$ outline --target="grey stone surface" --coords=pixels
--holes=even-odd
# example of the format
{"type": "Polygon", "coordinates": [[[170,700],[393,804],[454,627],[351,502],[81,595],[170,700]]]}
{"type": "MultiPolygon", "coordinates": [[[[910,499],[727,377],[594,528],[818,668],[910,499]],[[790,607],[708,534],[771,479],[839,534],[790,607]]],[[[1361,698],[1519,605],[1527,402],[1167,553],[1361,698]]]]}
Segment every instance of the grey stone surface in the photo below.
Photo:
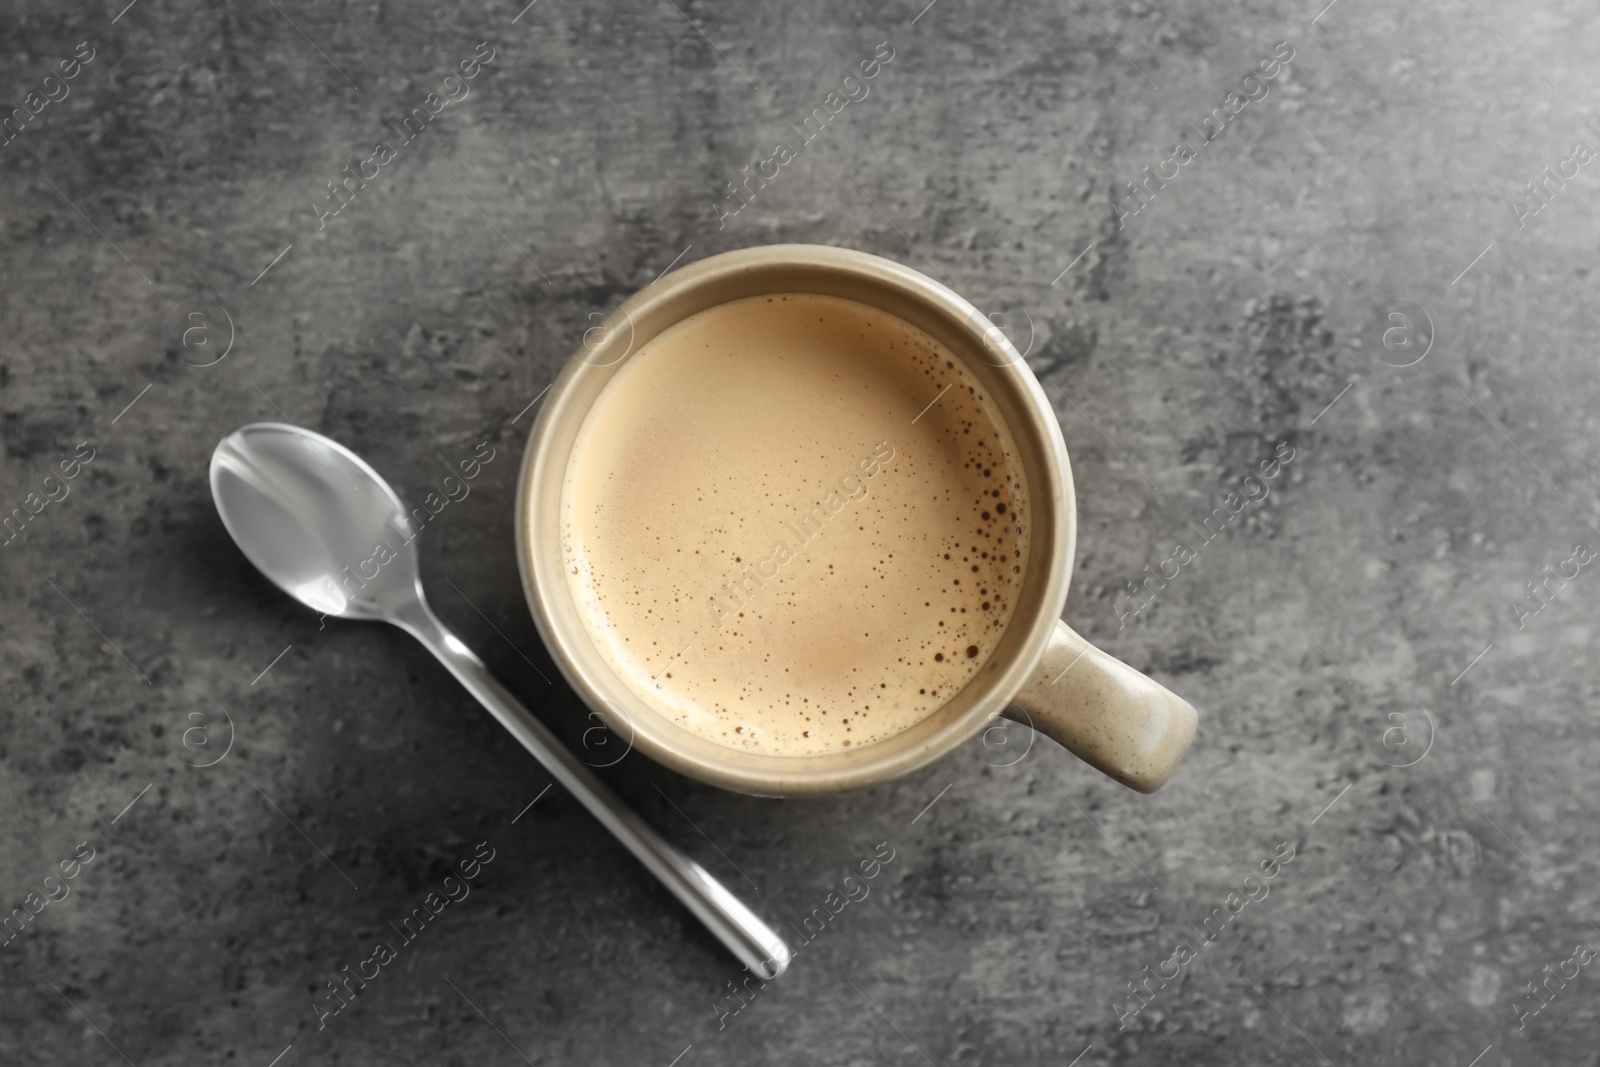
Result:
{"type": "Polygon", "coordinates": [[[1532,201],[1527,186],[1595,133],[1597,12],[1579,0],[1449,0],[1428,6],[1310,0],[937,4],[536,3],[212,4],[6,4],[0,27],[8,108],[88,40],[94,58],[0,150],[0,512],[56,494],[0,552],[0,889],[10,910],[86,842],[94,857],[0,952],[0,1063],[670,1064],[1597,1063],[1596,969],[1527,990],[1598,932],[1593,568],[1524,599],[1595,530],[1595,180],[1590,166],[1532,201]],[[579,738],[585,712],[555,678],[516,581],[510,501],[530,404],[591,321],[674,262],[775,240],[845,244],[910,263],[1000,313],[1051,384],[1080,489],[1080,548],[1069,622],[1195,701],[1204,718],[1190,761],[1163,793],[1136,797],[1041,742],[981,743],[905,781],[825,801],[781,802],[722,794],[629,756],[605,773],[650,818],[781,924],[799,923],[882,841],[895,858],[800,954],[793,971],[720,1022],[738,967],[558,788],[517,819],[550,779],[398,631],[318,621],[260,580],[230,543],[210,504],[205,467],[215,441],[242,422],[287,418],[347,442],[415,499],[485,440],[497,457],[418,541],[435,606],[550,725],[579,738]],[[314,1003],[484,840],[495,852],[471,888],[320,1031],[314,1003]],[[716,203],[886,40],[895,57],[749,204],[719,225],[716,203]],[[1202,548],[1195,529],[1281,441],[1295,454],[1270,491],[1202,548]],[[392,128],[482,42],[495,56],[410,144],[392,128]],[[1285,39],[1294,59],[1205,146],[1193,130],[1285,39]],[[1286,842],[1294,858],[1206,944],[1197,927],[1286,842]],[[1121,583],[1169,557],[1181,539],[1199,556],[1135,615],[1121,583]],[[325,186],[381,140],[395,155],[337,216],[325,186]],[[1172,156],[1179,138],[1198,150],[1136,215],[1123,184],[1172,156]],[[1196,951],[1136,1015],[1126,985],[1196,951]],[[1421,362],[1384,315],[1410,301],[1421,362]],[[94,456],[69,482],[43,482],[83,441],[94,456]]]}

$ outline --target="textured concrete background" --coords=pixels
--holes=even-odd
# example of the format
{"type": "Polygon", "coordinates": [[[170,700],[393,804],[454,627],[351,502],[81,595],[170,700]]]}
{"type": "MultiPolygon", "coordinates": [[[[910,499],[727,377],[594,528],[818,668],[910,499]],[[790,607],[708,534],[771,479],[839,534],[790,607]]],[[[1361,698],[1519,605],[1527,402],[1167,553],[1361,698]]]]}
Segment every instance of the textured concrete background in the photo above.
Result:
{"type": "Polygon", "coordinates": [[[1597,15],[1581,0],[1447,0],[1426,6],[1319,0],[912,4],[496,3],[113,2],[5,5],[0,32],[8,109],[87,40],[94,58],[0,150],[0,512],[31,515],[1,551],[0,908],[43,908],[0,952],[0,1063],[174,1064],[1114,1064],[1599,1063],[1595,967],[1566,962],[1596,931],[1595,575],[1578,561],[1600,545],[1594,477],[1596,183],[1592,166],[1533,200],[1526,186],[1595,136],[1597,15]],[[730,996],[739,968],[565,795],[546,775],[398,630],[316,620],[256,576],[219,525],[204,476],[214,442],[245,421],[287,418],[344,440],[415,501],[485,440],[497,457],[417,541],[435,606],[546,721],[576,740],[587,725],[535,635],[515,574],[510,500],[530,405],[592,320],[673,263],[776,240],[846,244],[918,266],[997,313],[1060,395],[1057,408],[1080,486],[1080,553],[1068,621],[1195,701],[1204,721],[1189,762],[1163,793],[1139,798],[1014,730],[894,785],[814,803],[747,799],[696,785],[629,755],[606,773],[649,817],[787,930],[883,841],[895,856],[771,987],[730,996]],[[321,1031],[312,1005],[485,839],[495,858],[447,911],[321,1031]],[[1282,441],[1296,456],[1273,486],[1135,616],[1121,583],[1162,560],[1282,441]],[[715,203],[884,41],[895,58],[752,202],[719,228],[715,203]],[[326,188],[483,43],[493,61],[335,217],[326,188]],[[1281,40],[1294,58],[1209,146],[1193,130],[1281,40]],[[1135,216],[1123,183],[1171,156],[1180,137],[1200,150],[1135,216]],[[1200,925],[1264,860],[1294,854],[1208,943],[1200,925]],[[83,844],[94,857],[43,906],[44,879],[83,844]]]}

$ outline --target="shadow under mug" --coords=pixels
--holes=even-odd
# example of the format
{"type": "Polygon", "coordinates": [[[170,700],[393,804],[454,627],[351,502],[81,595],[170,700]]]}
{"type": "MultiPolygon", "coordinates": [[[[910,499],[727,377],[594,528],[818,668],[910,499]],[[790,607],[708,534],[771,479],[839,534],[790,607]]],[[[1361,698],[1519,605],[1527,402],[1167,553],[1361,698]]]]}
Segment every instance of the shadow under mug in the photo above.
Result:
{"type": "Polygon", "coordinates": [[[517,552],[524,588],[540,634],[568,683],[610,728],[647,756],[681,773],[723,788],[763,796],[814,795],[870,786],[910,773],[950,753],[1002,715],[1025,722],[1110,777],[1140,792],[1154,792],[1170,777],[1190,744],[1198,719],[1192,706],[1154,681],[1093,646],[1060,621],[1073,568],[1077,516],[1073,483],[1060,425],[1039,383],[1005,335],[979,310],[946,287],[908,267],[865,253],[825,246],[775,245],[724,253],[670,273],[638,292],[587,334],[551,388],[532,429],[523,462],[516,505],[517,552]],[[744,297],[804,292],[846,298],[897,315],[953,350],[989,391],[1013,437],[1026,480],[1031,547],[1018,603],[998,645],[977,673],[947,702],[912,727],[867,745],[821,755],[783,756],[734,749],[695,734],[654,710],[617,674],[591,637],[588,623],[566,580],[560,500],[568,465],[582,422],[609,381],[651,338],[697,312],[744,297]]]}

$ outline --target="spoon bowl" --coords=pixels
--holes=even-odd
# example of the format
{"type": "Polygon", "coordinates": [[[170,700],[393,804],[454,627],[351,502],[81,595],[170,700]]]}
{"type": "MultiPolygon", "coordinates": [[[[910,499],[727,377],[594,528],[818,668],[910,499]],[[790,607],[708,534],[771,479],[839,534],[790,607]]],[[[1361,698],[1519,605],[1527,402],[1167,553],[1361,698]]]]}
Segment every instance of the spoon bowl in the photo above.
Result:
{"type": "Polygon", "coordinates": [[[257,422],[229,434],[215,449],[210,468],[211,490],[225,527],[250,561],[272,582],[295,599],[322,614],[355,620],[392,621],[409,601],[423,598],[417,554],[403,548],[413,537],[402,500],[374,469],[349,449],[321,435],[283,424],[257,422]]]}

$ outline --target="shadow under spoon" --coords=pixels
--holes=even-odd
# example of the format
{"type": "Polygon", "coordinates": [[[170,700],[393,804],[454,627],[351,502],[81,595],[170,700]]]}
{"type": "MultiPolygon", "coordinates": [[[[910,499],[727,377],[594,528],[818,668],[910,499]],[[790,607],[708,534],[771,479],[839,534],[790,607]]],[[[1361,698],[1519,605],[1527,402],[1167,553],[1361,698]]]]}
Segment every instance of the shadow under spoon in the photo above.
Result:
{"type": "Polygon", "coordinates": [[[375,546],[409,530],[406,508],[391,487],[360,457],[327,437],[288,425],[258,422],[239,429],[219,442],[211,460],[210,485],[224,525],[247,558],[278,587],[313,610],[341,618],[392,623],[419,639],[480,702],[753,973],[770,980],[783,972],[792,955],[782,938],[700,865],[672,845],[606,787],[597,776],[494,679],[480,659],[436,618],[423,597],[417,553],[403,550],[380,564],[377,576],[354,579],[349,569],[372,558],[375,546]]]}

